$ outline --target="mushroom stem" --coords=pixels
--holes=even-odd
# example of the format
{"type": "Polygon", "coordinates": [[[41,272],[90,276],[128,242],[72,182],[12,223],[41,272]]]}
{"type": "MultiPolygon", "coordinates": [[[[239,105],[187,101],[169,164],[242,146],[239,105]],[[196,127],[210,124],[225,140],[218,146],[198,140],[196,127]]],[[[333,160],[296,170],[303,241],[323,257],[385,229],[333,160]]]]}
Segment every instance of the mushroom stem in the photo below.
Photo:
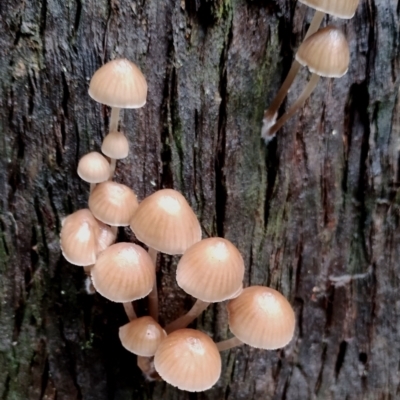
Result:
{"type": "Polygon", "coordinates": [[[205,302],[201,300],[197,299],[195,303],[191,309],[184,315],[180,317],[168,325],[166,326],[165,330],[168,334],[179,329],[185,328],[187,326],[193,321],[209,306],[210,302],[205,302]]]}
{"type": "Polygon", "coordinates": [[[83,267],[86,275],[89,276],[90,276],[90,272],[94,265],[87,265],[89,266],[85,266],[83,267]]]}
{"type": "Polygon", "coordinates": [[[132,302],[125,302],[124,304],[123,302],[124,309],[129,320],[130,321],[131,321],[137,318],[137,316],[134,310],[134,308],[132,302]]]}
{"type": "Polygon", "coordinates": [[[320,76],[316,74],[312,74],[311,78],[307,85],[297,100],[288,111],[288,112],[283,115],[274,125],[272,125],[267,133],[267,137],[272,137],[286,122],[288,120],[302,107],[304,103],[311,94],[317,85],[320,78],[320,76]]]}
{"type": "MultiPolygon", "coordinates": [[[[152,318],[157,322],[158,322],[158,297],[157,280],[157,276],[156,278],[152,290],[148,296],[149,300],[149,313],[152,318]]],[[[155,270],[156,272],[156,270],[158,251],[150,247],[149,246],[148,253],[149,255],[152,260],[155,270]]]]}
{"type": "MultiPolygon", "coordinates": [[[[294,60],[287,76],[281,87],[275,97],[271,104],[264,114],[262,132],[261,136],[267,139],[270,134],[269,130],[275,122],[277,117],[277,113],[281,105],[286,97],[289,90],[297,74],[300,69],[301,65],[297,60],[294,60]]],[[[312,34],[316,32],[319,28],[322,21],[326,13],[320,11],[316,11],[310,25],[305,37],[304,40],[308,38],[312,34]]]]}
{"type": "Polygon", "coordinates": [[[91,194],[96,186],[96,184],[95,183],[91,183],[90,186],[90,192],[91,194]]]}
{"type": "Polygon", "coordinates": [[[117,131],[118,131],[118,125],[120,112],[120,108],[114,107],[111,108],[110,128],[110,132],[117,131]]]}
{"type": "Polygon", "coordinates": [[[220,352],[223,351],[242,345],[243,345],[243,342],[241,341],[236,337],[231,337],[233,338],[229,339],[216,343],[217,347],[220,352]]]}
{"type": "Polygon", "coordinates": [[[116,159],[110,158],[110,175],[109,180],[111,181],[113,177],[116,167],[116,159]]]}

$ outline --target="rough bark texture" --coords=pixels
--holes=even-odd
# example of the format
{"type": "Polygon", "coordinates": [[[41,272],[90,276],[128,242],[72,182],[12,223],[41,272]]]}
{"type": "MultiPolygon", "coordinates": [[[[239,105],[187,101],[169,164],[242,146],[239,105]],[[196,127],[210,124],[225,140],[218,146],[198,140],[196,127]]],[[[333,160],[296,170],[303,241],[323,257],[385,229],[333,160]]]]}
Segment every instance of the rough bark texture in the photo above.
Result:
{"type": "MultiPolygon", "coordinates": [[[[285,75],[313,12],[293,1],[198,0],[1,0],[0,5],[0,213],[0,398],[4,400],[203,399],[328,399],[375,400],[400,398],[400,99],[399,95],[400,5],[396,0],[362,0],[355,17],[348,22],[327,17],[324,22],[342,26],[350,43],[352,62],[348,74],[339,80],[323,79],[303,109],[267,147],[260,139],[260,122],[264,111],[285,75]],[[138,62],[149,82],[148,104],[141,110],[124,112],[123,127],[131,142],[131,156],[117,165],[117,180],[134,188],[141,199],[158,188],[173,187],[183,192],[200,218],[204,236],[224,235],[240,248],[246,263],[245,284],[267,284],[283,292],[294,306],[298,322],[295,338],[285,350],[269,352],[243,347],[223,354],[223,374],[216,387],[202,394],[188,394],[163,383],[146,382],[136,366],[136,358],[123,349],[117,337],[118,327],[127,321],[121,306],[85,293],[83,269],[69,265],[60,255],[59,236],[61,218],[86,205],[89,187],[76,176],[77,159],[90,150],[99,150],[108,125],[108,109],[92,101],[87,94],[89,78],[101,64],[119,55],[138,62]]],[[[170,322],[194,302],[175,286],[174,275],[177,258],[163,256],[160,265],[161,322],[170,322]]],[[[229,336],[225,306],[218,303],[196,322],[198,327],[219,340],[229,336]]],[[[305,85],[309,74],[303,69],[288,99],[291,104],[305,85]]],[[[132,239],[129,229],[121,230],[119,239],[132,239]]]]}

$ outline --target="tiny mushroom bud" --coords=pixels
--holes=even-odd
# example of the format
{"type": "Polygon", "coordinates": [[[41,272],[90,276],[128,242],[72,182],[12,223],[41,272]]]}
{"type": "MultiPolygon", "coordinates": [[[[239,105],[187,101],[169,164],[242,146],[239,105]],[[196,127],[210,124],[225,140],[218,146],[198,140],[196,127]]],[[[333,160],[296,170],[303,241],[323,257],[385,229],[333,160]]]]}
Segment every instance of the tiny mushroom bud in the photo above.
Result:
{"type": "Polygon", "coordinates": [[[272,350],[286,346],[293,338],[295,327],[295,314],[290,304],[282,294],[271,288],[259,286],[254,286],[244,289],[239,296],[228,303],[229,325],[231,331],[240,341],[253,347],[272,350]]]}
{"type": "Polygon", "coordinates": [[[113,131],[106,136],[103,141],[101,151],[107,156],[113,159],[119,160],[127,157],[129,152],[129,144],[127,139],[123,133],[117,131],[113,131]]]}
{"type": "Polygon", "coordinates": [[[166,382],[182,390],[193,392],[205,391],[213,386],[219,379],[221,372],[221,358],[218,350],[215,344],[210,337],[200,331],[189,329],[183,329],[174,332],[167,336],[161,343],[156,351],[154,361],[155,369],[166,382]]]}
{"type": "Polygon", "coordinates": [[[141,247],[131,243],[117,243],[104,250],[99,256],[91,271],[93,284],[97,291],[103,296],[112,301],[123,303],[128,302],[142,298],[148,295],[152,288],[155,277],[155,271],[151,260],[147,252],[141,247]]]}
{"type": "Polygon", "coordinates": [[[133,214],[138,206],[138,202],[135,193],[128,187],[122,184],[110,181],[106,181],[96,186],[89,198],[89,207],[95,217],[101,221],[112,226],[128,226],[133,214]]]}
{"type": "Polygon", "coordinates": [[[109,169],[110,167],[108,161],[104,157],[104,156],[97,152],[90,152],[82,157],[79,162],[77,172],[81,179],[89,183],[100,183],[108,180],[109,176],[109,169]]]}
{"type": "Polygon", "coordinates": [[[158,323],[150,316],[145,316],[140,318],[134,319],[119,329],[119,335],[122,345],[129,351],[137,355],[147,357],[153,356],[162,340],[166,337],[166,333],[158,323]]]}

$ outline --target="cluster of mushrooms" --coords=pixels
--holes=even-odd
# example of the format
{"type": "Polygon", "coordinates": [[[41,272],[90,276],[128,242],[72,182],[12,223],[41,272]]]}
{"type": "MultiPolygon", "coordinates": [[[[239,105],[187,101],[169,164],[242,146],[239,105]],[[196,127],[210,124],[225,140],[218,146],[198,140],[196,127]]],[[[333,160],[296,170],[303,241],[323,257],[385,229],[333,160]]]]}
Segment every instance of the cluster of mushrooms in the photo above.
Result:
{"type": "Polygon", "coordinates": [[[278,349],[288,344],[294,335],[296,314],[284,296],[274,289],[261,286],[254,286],[243,289],[244,261],[238,249],[228,240],[218,237],[202,239],[202,232],[198,219],[182,194],[172,189],[158,190],[139,203],[135,194],[130,188],[112,180],[117,160],[128,156],[129,143],[119,128],[119,112],[121,108],[137,108],[145,105],[147,93],[146,80],[136,65],[126,59],[117,59],[106,64],[95,73],[90,82],[89,94],[94,100],[112,107],[110,129],[102,144],[101,153],[92,152],[82,157],[78,165],[78,175],[90,185],[89,208],[77,211],[64,219],[60,236],[62,253],[69,263],[84,267],[91,280],[94,290],[109,300],[123,304],[130,322],[120,328],[119,335],[122,345],[129,351],[138,356],[138,365],[149,379],[161,378],[172,385],[186,391],[203,391],[212,387],[219,379],[221,372],[220,352],[244,343],[262,349],[278,349]],[[170,255],[182,255],[176,270],[177,283],[187,293],[197,299],[191,310],[163,328],[158,324],[158,301],[156,273],[156,263],[158,251],[170,255]],[[229,327],[234,337],[216,344],[205,332],[185,328],[202,313],[210,303],[228,301],[229,327]],[[116,243],[117,229],[129,225],[136,237],[148,249],[133,243],[116,243]],[[149,316],[137,317],[132,302],[148,296],[149,316]]]}
{"type": "Polygon", "coordinates": [[[302,3],[316,10],[313,18],[305,37],[296,54],[295,59],[285,80],[270,106],[264,113],[263,123],[261,135],[267,142],[271,140],[279,129],[300,109],[317,85],[320,77],[337,78],[341,77],[347,73],[350,57],[348,43],[342,31],[336,27],[330,26],[318,30],[323,19],[326,14],[343,19],[352,19],[358,6],[359,0],[298,0],[302,3]],[[278,112],[301,66],[307,67],[312,74],[310,79],[300,96],[284,115],[277,120],[278,112]]]}

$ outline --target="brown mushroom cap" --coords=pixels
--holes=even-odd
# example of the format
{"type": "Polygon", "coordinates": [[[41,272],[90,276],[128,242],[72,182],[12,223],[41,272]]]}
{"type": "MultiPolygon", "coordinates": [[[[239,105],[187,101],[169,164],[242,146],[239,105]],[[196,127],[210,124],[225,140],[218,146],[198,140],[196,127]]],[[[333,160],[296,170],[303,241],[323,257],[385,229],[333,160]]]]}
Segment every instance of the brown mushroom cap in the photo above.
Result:
{"type": "Polygon", "coordinates": [[[110,181],[109,181],[98,184],[89,197],[89,207],[94,216],[101,221],[112,226],[128,226],[133,215],[138,206],[138,202],[135,193],[128,187],[122,184],[110,181]]]}
{"type": "Polygon", "coordinates": [[[340,77],[346,74],[349,65],[350,55],[348,44],[344,34],[337,28],[332,26],[328,26],[313,34],[302,43],[296,55],[296,60],[301,64],[308,67],[310,71],[318,75],[326,77],[340,77]]]}
{"type": "Polygon", "coordinates": [[[163,379],[170,384],[182,390],[186,390],[192,392],[197,392],[206,390],[212,387],[219,379],[221,372],[221,358],[217,347],[210,337],[199,331],[191,329],[182,329],[174,332],[167,336],[160,344],[155,354],[154,363],[156,370],[163,379]]]}
{"type": "Polygon", "coordinates": [[[254,286],[244,289],[239,296],[228,303],[229,325],[232,332],[239,340],[253,347],[272,350],[286,346],[293,338],[295,327],[295,314],[290,304],[282,294],[271,288],[260,286],[254,286]]]}
{"type": "Polygon", "coordinates": [[[122,345],[129,351],[137,355],[145,357],[153,357],[162,340],[166,337],[166,333],[158,323],[150,316],[147,316],[138,318],[119,328],[119,335],[122,345]]]}
{"type": "Polygon", "coordinates": [[[99,228],[96,220],[88,209],[84,209],[76,211],[64,219],[60,235],[60,244],[62,253],[68,262],[75,265],[82,266],[86,266],[94,264],[99,250],[97,241],[99,228]]]}
{"type": "Polygon", "coordinates": [[[96,220],[98,224],[99,227],[98,244],[99,253],[103,251],[111,245],[115,243],[116,238],[118,230],[118,228],[114,226],[109,226],[105,224],[98,220],[96,220]]]}
{"type": "Polygon", "coordinates": [[[187,250],[179,261],[177,269],[177,283],[183,290],[196,298],[206,302],[217,302],[226,300],[232,298],[241,290],[244,273],[244,264],[242,256],[236,247],[228,240],[221,238],[208,238],[196,243],[187,250]]]}
{"type": "Polygon", "coordinates": [[[298,0],[302,3],[316,10],[344,19],[349,19],[353,17],[358,6],[360,0],[298,0]]]}
{"type": "Polygon", "coordinates": [[[149,294],[152,289],[155,278],[155,270],[150,257],[146,251],[141,247],[131,243],[118,243],[109,247],[100,254],[95,264],[91,270],[91,274],[94,287],[101,295],[110,300],[116,302],[128,302],[145,297],[149,294]]]}
{"type": "Polygon", "coordinates": [[[101,149],[104,154],[109,157],[117,160],[122,159],[127,157],[129,152],[129,144],[127,139],[123,133],[116,131],[111,132],[104,138],[101,149]]]}
{"type": "Polygon", "coordinates": [[[97,152],[90,152],[82,157],[79,162],[77,172],[80,178],[85,181],[89,183],[99,183],[108,180],[110,173],[110,165],[103,155],[97,152]]]}
{"type": "Polygon", "coordinates": [[[136,65],[126,59],[117,59],[107,63],[95,72],[91,80],[89,90],[89,94],[95,101],[112,107],[121,108],[139,108],[145,105],[147,94],[147,85],[145,77],[136,65]]]}
{"type": "Polygon", "coordinates": [[[171,255],[182,254],[193,244],[201,240],[201,228],[196,216],[184,197],[177,191],[170,189],[164,189],[156,192],[144,199],[140,204],[133,216],[130,225],[137,238],[148,246],[158,251],[171,255]]]}

